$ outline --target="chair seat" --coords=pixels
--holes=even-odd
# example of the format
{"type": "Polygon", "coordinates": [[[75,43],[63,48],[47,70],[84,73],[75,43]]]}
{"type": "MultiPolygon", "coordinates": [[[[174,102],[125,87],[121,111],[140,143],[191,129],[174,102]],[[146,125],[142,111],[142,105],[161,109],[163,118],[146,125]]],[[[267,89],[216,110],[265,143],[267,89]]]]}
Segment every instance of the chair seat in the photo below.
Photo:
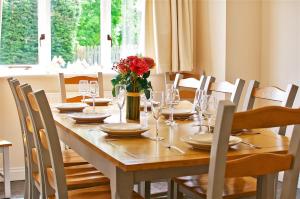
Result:
{"type": "MultiPolygon", "coordinates": [[[[80,189],[76,190],[68,191],[68,198],[71,199],[87,199],[85,198],[92,199],[111,199],[111,196],[110,187],[106,185],[107,186],[100,186],[89,188],[80,189]]],[[[133,191],[133,194],[132,199],[142,199],[142,197],[140,195],[133,191]]],[[[47,198],[50,199],[55,199],[55,196],[51,196],[47,198]]]]}
{"type": "MultiPolygon", "coordinates": [[[[256,193],[256,182],[257,184],[256,178],[250,177],[239,177],[237,178],[225,178],[225,182],[223,196],[224,199],[237,199],[235,198],[254,196],[256,193]]],[[[202,175],[179,177],[173,180],[180,186],[182,186],[203,198],[206,198],[206,195],[208,183],[208,177],[207,173],[202,175]]]]}
{"type": "MultiPolygon", "coordinates": [[[[79,155],[71,149],[66,150],[62,151],[63,159],[64,163],[64,167],[66,167],[80,165],[88,164],[89,163],[85,160],[79,155]]],[[[37,149],[35,148],[33,149],[32,150],[32,157],[35,164],[38,164],[37,157],[37,149]]]]}
{"type": "MultiPolygon", "coordinates": [[[[93,166],[88,164],[89,165],[84,165],[67,167],[63,168],[65,169],[66,181],[68,190],[71,190],[84,188],[97,186],[107,184],[109,184],[109,179],[106,177],[100,172],[96,170],[93,166]]],[[[52,169],[48,169],[47,172],[49,183],[53,188],[54,186],[54,179],[52,169]]],[[[33,177],[37,184],[40,184],[40,180],[39,176],[37,172],[35,172],[34,174],[33,172],[33,177]]]]}
{"type": "Polygon", "coordinates": [[[89,163],[85,160],[78,154],[73,150],[71,149],[66,150],[62,151],[64,164],[65,167],[68,166],[80,165],[84,164],[88,164],[89,163]]]}

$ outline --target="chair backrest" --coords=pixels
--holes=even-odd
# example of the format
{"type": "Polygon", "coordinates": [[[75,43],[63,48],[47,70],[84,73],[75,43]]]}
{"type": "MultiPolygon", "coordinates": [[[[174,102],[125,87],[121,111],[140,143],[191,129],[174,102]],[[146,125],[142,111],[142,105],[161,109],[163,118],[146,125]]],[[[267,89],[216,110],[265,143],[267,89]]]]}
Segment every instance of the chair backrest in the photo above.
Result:
{"type": "MultiPolygon", "coordinates": [[[[243,109],[244,111],[253,109],[254,104],[256,98],[272,101],[280,102],[282,107],[292,107],[297,94],[298,88],[299,87],[293,84],[288,84],[287,88],[285,91],[279,88],[271,86],[269,87],[259,87],[259,82],[255,80],[251,80],[248,87],[244,102],[243,109]]],[[[286,126],[282,126],[282,127],[277,128],[277,132],[281,135],[285,135],[286,131],[286,126]]]]}
{"type": "Polygon", "coordinates": [[[21,133],[22,137],[24,151],[25,165],[25,166],[29,167],[28,156],[28,149],[26,140],[26,138],[27,140],[25,131],[26,129],[25,117],[22,111],[19,99],[18,98],[16,90],[16,86],[18,86],[20,85],[19,81],[12,78],[8,78],[7,80],[14,98],[15,103],[17,108],[18,116],[21,129],[21,133]]]}
{"type": "Polygon", "coordinates": [[[47,196],[55,194],[56,198],[68,198],[67,192],[66,179],[64,171],[64,165],[58,134],[51,110],[45,92],[43,91],[32,92],[31,86],[26,87],[28,88],[23,88],[23,92],[27,95],[30,108],[33,114],[35,126],[38,137],[40,144],[40,149],[42,152],[42,160],[44,176],[46,186],[47,196]]]}
{"type": "Polygon", "coordinates": [[[231,101],[238,106],[239,102],[243,89],[245,82],[243,79],[236,79],[235,83],[234,84],[227,81],[217,82],[215,82],[215,77],[209,76],[208,76],[206,80],[205,86],[204,89],[206,92],[206,93],[210,94],[213,92],[219,92],[223,93],[230,94],[230,101],[231,101]]]}
{"type": "Polygon", "coordinates": [[[98,81],[99,91],[99,97],[104,97],[104,96],[103,77],[102,72],[98,72],[97,75],[97,77],[83,76],[75,76],[66,78],[63,73],[59,73],[59,80],[60,84],[61,98],[62,102],[80,102],[82,98],[81,96],[76,96],[68,98],[67,96],[66,85],[72,85],[79,84],[80,79],[81,80],[94,81],[98,81]]]}
{"type": "Polygon", "coordinates": [[[8,78],[7,80],[14,98],[15,103],[17,108],[18,116],[21,128],[21,132],[24,151],[25,171],[26,179],[29,187],[25,187],[28,195],[26,196],[32,196],[33,192],[33,182],[32,175],[31,175],[34,170],[32,164],[32,159],[31,152],[29,149],[33,147],[33,138],[31,134],[28,134],[28,130],[26,124],[26,113],[22,112],[27,109],[25,109],[24,102],[19,100],[19,98],[17,92],[16,87],[20,85],[20,82],[17,80],[12,78],[8,78]]]}
{"type": "MultiPolygon", "coordinates": [[[[43,186],[45,190],[45,197],[50,196],[55,194],[56,190],[55,182],[52,180],[51,173],[53,167],[52,164],[52,152],[49,148],[56,147],[55,151],[59,151],[54,154],[54,157],[60,159],[59,155],[62,156],[61,154],[59,141],[50,146],[47,139],[52,139],[47,137],[44,123],[40,113],[40,110],[37,103],[35,98],[32,93],[34,93],[30,85],[26,85],[21,87],[22,93],[24,97],[29,114],[32,121],[33,132],[37,144],[37,158],[39,166],[39,171],[42,175],[41,174],[41,179],[43,186]]],[[[54,123],[54,127],[51,131],[51,136],[57,136],[56,128],[54,123]]],[[[50,115],[48,115],[46,119],[50,118],[51,121],[52,114],[50,109],[50,115]]],[[[47,99],[42,103],[49,106],[47,99]]],[[[62,169],[64,168],[63,160],[61,160],[62,169]]]]}
{"type": "Polygon", "coordinates": [[[180,79],[192,78],[196,79],[200,79],[202,75],[200,73],[196,73],[185,71],[181,71],[179,72],[166,72],[164,75],[165,84],[168,84],[173,83],[175,87],[177,87],[179,83],[180,79]]]}
{"type": "Polygon", "coordinates": [[[185,72],[180,72],[180,73],[173,74],[175,73],[165,73],[165,84],[173,82],[170,80],[173,79],[172,77],[174,77],[173,85],[174,88],[178,88],[180,93],[180,97],[183,99],[190,100],[188,101],[193,101],[195,96],[195,92],[198,88],[203,89],[204,89],[206,78],[204,75],[199,76],[191,73],[185,72]],[[174,76],[175,74],[175,78],[174,76]]]}
{"type": "MultiPolygon", "coordinates": [[[[32,120],[30,118],[26,105],[25,99],[22,93],[22,86],[27,86],[27,84],[22,85],[21,86],[19,81],[17,80],[12,80],[11,82],[10,80],[11,87],[16,96],[15,96],[16,101],[19,106],[20,110],[19,110],[25,138],[25,145],[27,153],[28,158],[27,159],[29,168],[28,169],[31,181],[34,184],[33,173],[35,173],[39,176],[37,177],[41,179],[43,178],[41,171],[40,173],[40,165],[38,164],[37,149],[37,142],[35,138],[32,124],[32,120]]],[[[41,186],[37,187],[37,188],[42,196],[45,192],[45,189],[41,186]]],[[[33,185],[29,188],[33,189],[33,185]]],[[[32,191],[34,190],[29,190],[32,191]]]]}
{"type": "Polygon", "coordinates": [[[290,199],[295,198],[300,164],[300,109],[292,109],[284,107],[276,106],[265,107],[245,112],[234,113],[235,105],[229,101],[221,101],[219,104],[214,132],[213,142],[210,157],[208,181],[207,199],[221,199],[223,194],[224,182],[224,177],[231,177],[254,176],[258,177],[257,190],[258,198],[264,198],[266,189],[265,191],[262,186],[268,175],[281,171],[285,171],[284,178],[283,187],[281,195],[281,199],[290,199]],[[230,132],[242,129],[267,128],[281,126],[284,125],[294,125],[293,133],[289,147],[288,153],[283,155],[267,153],[254,154],[236,159],[232,160],[226,161],[230,132]]]}

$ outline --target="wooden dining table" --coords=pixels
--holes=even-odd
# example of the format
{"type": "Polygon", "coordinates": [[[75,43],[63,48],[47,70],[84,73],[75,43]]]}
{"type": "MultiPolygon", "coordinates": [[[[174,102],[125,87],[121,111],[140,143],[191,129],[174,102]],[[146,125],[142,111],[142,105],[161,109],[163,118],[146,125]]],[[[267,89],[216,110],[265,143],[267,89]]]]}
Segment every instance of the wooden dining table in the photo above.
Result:
{"type": "MultiPolygon", "coordinates": [[[[155,136],[155,121],[150,112],[147,117],[147,123],[150,130],[146,132],[140,137],[110,137],[99,129],[99,124],[77,124],[69,117],[67,113],[60,113],[53,108],[53,114],[61,141],[70,147],[90,163],[98,169],[110,179],[111,193],[113,199],[127,199],[131,198],[133,188],[135,184],[146,181],[154,181],[162,179],[170,179],[174,177],[181,176],[194,175],[208,172],[208,168],[210,156],[210,152],[206,150],[198,150],[193,148],[181,140],[182,136],[192,135],[199,132],[199,127],[194,125],[195,121],[189,120],[177,121],[177,125],[173,127],[166,126],[164,116],[159,119],[159,135],[165,138],[163,141],[154,141],[148,138],[155,136]],[[170,148],[166,147],[171,143],[175,148],[170,148]]],[[[272,153],[286,153],[288,148],[289,139],[287,137],[278,135],[274,133],[269,129],[256,129],[248,132],[244,132],[239,135],[245,142],[255,145],[256,147],[241,143],[229,148],[227,159],[233,159],[255,153],[271,152],[272,153]]],[[[95,111],[109,113],[112,115],[104,120],[105,123],[119,123],[119,112],[116,106],[97,107],[95,111]]]]}

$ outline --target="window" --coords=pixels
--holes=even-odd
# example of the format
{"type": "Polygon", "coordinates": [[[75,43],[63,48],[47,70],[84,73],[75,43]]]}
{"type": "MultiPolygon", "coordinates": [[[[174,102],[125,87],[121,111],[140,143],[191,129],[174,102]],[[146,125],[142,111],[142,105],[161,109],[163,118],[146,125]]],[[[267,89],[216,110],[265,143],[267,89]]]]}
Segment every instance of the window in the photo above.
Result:
{"type": "Polygon", "coordinates": [[[107,69],[110,69],[113,63],[123,57],[130,55],[141,54],[140,43],[143,2],[146,0],[4,0],[2,23],[0,50],[0,65],[7,64],[32,64],[49,65],[52,60],[57,57],[62,57],[66,63],[63,67],[81,64],[86,65],[102,66],[107,69]]]}
{"type": "Polygon", "coordinates": [[[0,50],[0,65],[11,64],[38,64],[38,29],[37,4],[37,0],[3,0],[2,21],[1,27],[0,50]]]}

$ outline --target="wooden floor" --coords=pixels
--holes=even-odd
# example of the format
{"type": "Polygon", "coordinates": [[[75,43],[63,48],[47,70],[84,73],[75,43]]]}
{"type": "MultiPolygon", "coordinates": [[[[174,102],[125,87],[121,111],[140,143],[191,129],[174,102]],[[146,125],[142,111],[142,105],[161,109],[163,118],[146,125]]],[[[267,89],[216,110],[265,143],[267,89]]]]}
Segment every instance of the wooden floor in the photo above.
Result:
{"type": "MultiPolygon", "coordinates": [[[[24,181],[15,181],[13,182],[12,183],[12,198],[20,199],[23,198],[24,190],[24,181]]],[[[153,193],[162,192],[162,191],[166,191],[167,187],[167,184],[165,183],[153,183],[152,185],[152,189],[153,193]]],[[[4,198],[4,190],[3,183],[0,183],[0,198],[4,198]]],[[[300,190],[298,190],[297,195],[297,199],[300,199],[300,190]]],[[[280,182],[279,184],[278,188],[278,192],[280,192],[281,186],[280,182]]],[[[158,197],[161,198],[166,198],[164,197],[158,197]]]]}

